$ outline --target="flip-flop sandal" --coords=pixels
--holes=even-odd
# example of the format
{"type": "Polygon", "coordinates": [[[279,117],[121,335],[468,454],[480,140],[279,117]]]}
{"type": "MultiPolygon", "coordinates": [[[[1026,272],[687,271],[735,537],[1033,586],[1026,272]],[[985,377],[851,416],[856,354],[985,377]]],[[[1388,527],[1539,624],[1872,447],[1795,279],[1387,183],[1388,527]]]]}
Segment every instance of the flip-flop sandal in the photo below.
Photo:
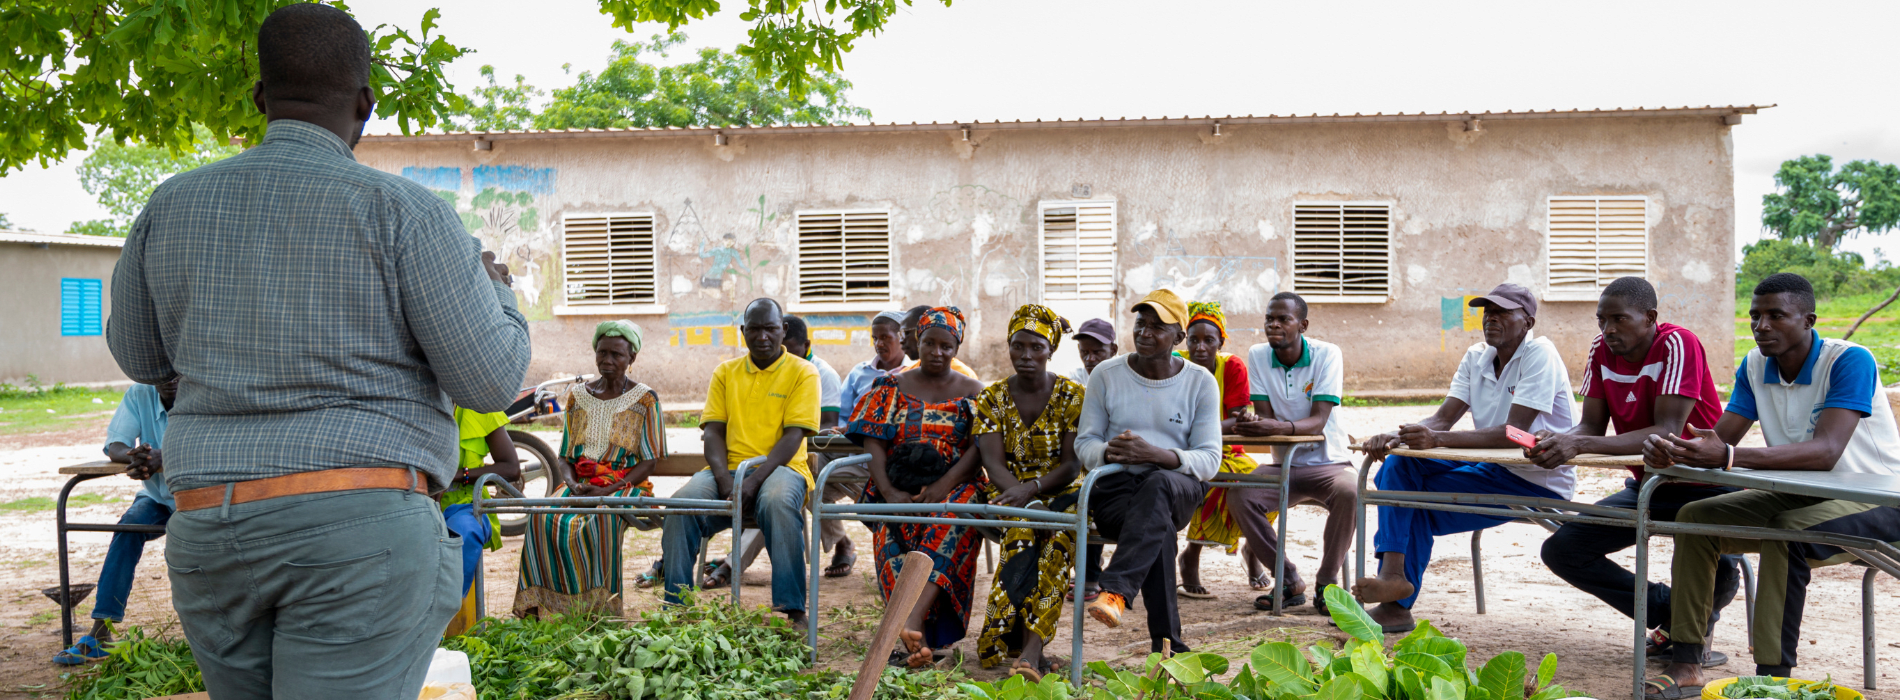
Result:
{"type": "Polygon", "coordinates": [[[834,563],[823,570],[823,576],[829,578],[842,578],[850,575],[854,568],[857,557],[853,552],[844,563],[834,563]]]}
{"type": "MultiPolygon", "coordinates": [[[[1320,615],[1326,616],[1330,616],[1329,610],[1326,603],[1323,595],[1313,597],[1312,605],[1320,615]]],[[[1325,586],[1322,586],[1322,591],[1325,586]]]]}
{"type": "Polygon", "coordinates": [[[1703,686],[1682,686],[1673,678],[1665,675],[1645,680],[1645,700],[1688,700],[1696,698],[1700,698],[1703,686]]]}
{"type": "Polygon", "coordinates": [[[899,648],[892,651],[887,661],[887,666],[898,668],[909,668],[908,663],[910,652],[905,649],[899,648]]]}
{"type": "Polygon", "coordinates": [[[1259,576],[1250,579],[1250,585],[1254,591],[1271,591],[1273,587],[1270,575],[1264,573],[1259,576]]]}
{"type": "Polygon", "coordinates": [[[721,574],[720,569],[716,569],[708,574],[702,582],[702,588],[710,590],[725,588],[730,586],[732,582],[730,570],[726,570],[726,573],[721,574]]]}
{"type": "Polygon", "coordinates": [[[101,644],[96,638],[90,635],[84,635],[77,640],[73,646],[57,654],[53,660],[55,664],[72,666],[81,665],[107,658],[109,654],[100,648],[101,644]]]}
{"type": "MultiPolygon", "coordinates": [[[[1255,597],[1253,605],[1257,610],[1272,611],[1272,593],[1255,597]]],[[[1282,609],[1287,610],[1307,603],[1307,596],[1303,593],[1294,595],[1284,600],[1282,609]]]]}
{"type": "Polygon", "coordinates": [[[646,589],[661,585],[664,581],[662,576],[656,574],[649,570],[643,572],[636,576],[635,585],[636,589],[646,589]]]}
{"type": "Polygon", "coordinates": [[[1008,675],[1013,676],[1021,676],[1026,678],[1030,684],[1036,684],[1040,682],[1044,672],[1024,663],[1019,660],[1010,669],[1008,675]]]}
{"type": "Polygon", "coordinates": [[[1189,591],[1187,584],[1178,584],[1177,589],[1178,595],[1193,599],[1215,599],[1217,596],[1206,590],[1205,587],[1201,587],[1199,592],[1189,591]]]}

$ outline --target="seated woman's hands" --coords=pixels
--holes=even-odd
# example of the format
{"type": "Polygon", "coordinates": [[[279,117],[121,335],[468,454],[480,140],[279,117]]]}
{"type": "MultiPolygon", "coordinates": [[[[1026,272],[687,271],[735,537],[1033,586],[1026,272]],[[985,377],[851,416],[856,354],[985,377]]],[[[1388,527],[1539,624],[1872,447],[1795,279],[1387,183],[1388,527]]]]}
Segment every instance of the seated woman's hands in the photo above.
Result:
{"type": "Polygon", "coordinates": [[[1036,498],[1040,494],[1039,482],[1033,480],[1020,482],[1015,486],[1004,491],[990,502],[996,505],[1010,507],[1019,507],[1036,498]]]}
{"type": "Polygon", "coordinates": [[[933,482],[918,493],[912,502],[925,503],[931,503],[944,502],[950,493],[959,485],[950,476],[933,482]]]}

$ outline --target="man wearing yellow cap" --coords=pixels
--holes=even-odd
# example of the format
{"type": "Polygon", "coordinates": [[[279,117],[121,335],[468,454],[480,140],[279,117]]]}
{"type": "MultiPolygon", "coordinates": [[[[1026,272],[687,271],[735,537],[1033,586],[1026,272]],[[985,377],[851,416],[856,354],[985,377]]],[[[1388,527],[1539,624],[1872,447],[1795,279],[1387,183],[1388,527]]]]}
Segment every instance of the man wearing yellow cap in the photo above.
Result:
{"type": "Polygon", "coordinates": [[[1075,449],[1086,469],[1119,463],[1128,470],[1101,478],[1094,487],[1089,510],[1102,534],[1117,542],[1116,552],[1099,577],[1102,592],[1087,608],[1092,617],[1110,627],[1119,627],[1122,613],[1137,594],[1144,594],[1152,651],[1160,653],[1165,641],[1175,654],[1190,651],[1181,638],[1176,595],[1176,533],[1186,526],[1208,491],[1207,481],[1217,473],[1221,460],[1220,390],[1210,372],[1171,353],[1184,339],[1189,316],[1185,302],[1172,291],[1158,289],[1134,306],[1133,353],[1101,362],[1090,374],[1075,449]]]}

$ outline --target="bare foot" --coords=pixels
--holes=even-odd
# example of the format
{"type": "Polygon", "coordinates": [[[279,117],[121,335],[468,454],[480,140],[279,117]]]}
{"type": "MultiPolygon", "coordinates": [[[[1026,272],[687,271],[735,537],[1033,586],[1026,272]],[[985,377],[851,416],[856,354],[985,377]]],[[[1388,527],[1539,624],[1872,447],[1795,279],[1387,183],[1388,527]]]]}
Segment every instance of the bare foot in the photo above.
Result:
{"type": "Polygon", "coordinates": [[[906,662],[909,667],[914,669],[927,667],[934,663],[934,655],[932,650],[922,642],[923,636],[921,631],[904,630],[899,634],[907,650],[911,652],[906,662]]]}
{"type": "Polygon", "coordinates": [[[1398,576],[1389,578],[1383,575],[1376,578],[1359,578],[1352,587],[1352,592],[1357,599],[1363,603],[1386,603],[1401,600],[1413,594],[1414,588],[1411,583],[1398,576]]]}
{"type": "Polygon", "coordinates": [[[1184,591],[1192,595],[1206,595],[1207,591],[1201,582],[1199,574],[1200,553],[1201,547],[1191,543],[1184,550],[1178,560],[1178,574],[1181,586],[1184,591]]]}
{"type": "Polygon", "coordinates": [[[1392,602],[1385,602],[1373,607],[1368,610],[1370,617],[1381,626],[1403,625],[1411,625],[1415,623],[1414,619],[1409,609],[1400,606],[1392,602]]]}

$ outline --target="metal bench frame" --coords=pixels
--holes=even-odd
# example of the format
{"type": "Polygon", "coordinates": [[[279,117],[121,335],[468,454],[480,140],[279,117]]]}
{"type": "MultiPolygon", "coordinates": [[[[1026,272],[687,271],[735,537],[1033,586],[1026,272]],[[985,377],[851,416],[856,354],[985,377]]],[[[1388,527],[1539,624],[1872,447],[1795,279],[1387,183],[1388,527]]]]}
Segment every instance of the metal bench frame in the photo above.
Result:
{"type": "Polygon", "coordinates": [[[84,481],[121,474],[122,471],[114,474],[78,474],[71,477],[60,490],[56,503],[56,521],[57,553],[60,583],[59,601],[61,609],[63,648],[70,648],[74,641],[74,628],[73,613],[77,603],[71,594],[70,563],[68,540],[68,532],[95,532],[165,534],[166,528],[160,525],[132,525],[116,523],[73,523],[68,521],[67,514],[68,498],[75,487],[84,481]]]}

